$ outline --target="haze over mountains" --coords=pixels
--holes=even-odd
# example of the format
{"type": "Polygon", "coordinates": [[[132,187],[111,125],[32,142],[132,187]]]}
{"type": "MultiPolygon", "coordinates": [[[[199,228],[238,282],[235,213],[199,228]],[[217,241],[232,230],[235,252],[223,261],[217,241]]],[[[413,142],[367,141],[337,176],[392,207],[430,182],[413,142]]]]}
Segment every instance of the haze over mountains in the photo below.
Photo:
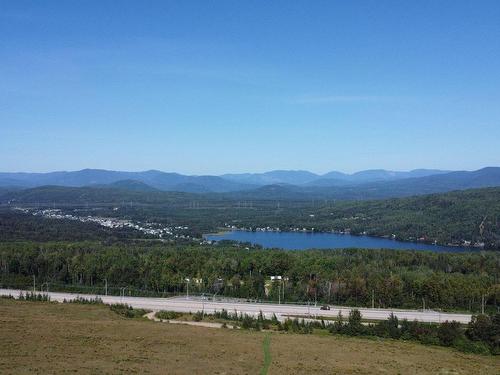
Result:
{"type": "Polygon", "coordinates": [[[296,185],[323,186],[330,186],[356,184],[368,182],[393,180],[414,177],[420,177],[437,174],[447,173],[448,171],[424,169],[419,169],[406,172],[398,172],[379,169],[374,170],[369,170],[361,171],[351,174],[334,171],[321,175],[315,174],[311,172],[299,170],[295,171],[291,170],[279,170],[262,173],[244,174],[226,174],[221,177],[235,182],[258,185],[287,184],[296,185]]]}
{"type": "Polygon", "coordinates": [[[383,170],[370,170],[349,174],[334,171],[321,175],[306,171],[290,171],[280,170],[261,173],[227,174],[219,176],[191,176],[174,173],[169,173],[153,170],[141,172],[129,172],[88,169],[70,172],[32,173],[0,173],[0,192],[19,189],[31,189],[43,186],[80,187],[116,189],[147,193],[169,191],[204,194],[223,194],[226,198],[243,199],[307,199],[311,198],[330,199],[370,199],[398,197],[476,188],[500,186],[500,167],[489,167],[474,171],[449,171],[422,169],[405,172],[398,172],[383,170]]]}
{"type": "Polygon", "coordinates": [[[124,187],[124,181],[137,181],[159,190],[172,191],[205,192],[223,192],[245,190],[267,185],[281,184],[317,186],[330,186],[353,185],[370,182],[383,181],[391,181],[408,178],[419,177],[448,173],[448,171],[421,169],[405,172],[388,171],[383,169],[362,171],[350,174],[334,171],[321,175],[307,171],[297,170],[278,170],[260,173],[226,174],[219,176],[195,176],[151,170],[142,172],[129,172],[94,169],[83,169],[85,170],[67,172],[63,171],[44,173],[0,173],[0,186],[33,187],[47,185],[70,186],[75,187],[113,184],[124,187]]]}

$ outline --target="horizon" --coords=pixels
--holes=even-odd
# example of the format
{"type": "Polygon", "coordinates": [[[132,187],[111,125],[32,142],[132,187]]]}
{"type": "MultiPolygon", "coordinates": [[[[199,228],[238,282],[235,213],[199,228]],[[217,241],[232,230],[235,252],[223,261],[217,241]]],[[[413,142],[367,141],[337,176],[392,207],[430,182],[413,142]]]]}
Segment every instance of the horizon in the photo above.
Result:
{"type": "Polygon", "coordinates": [[[38,174],[61,173],[72,173],[86,171],[86,170],[93,171],[118,172],[130,173],[153,172],[170,173],[196,177],[203,176],[216,176],[250,174],[262,174],[274,172],[305,172],[314,174],[320,177],[332,172],[336,172],[348,175],[353,175],[359,173],[373,171],[381,171],[399,173],[413,172],[421,170],[445,172],[445,173],[458,172],[471,172],[488,168],[499,168],[500,166],[487,165],[476,169],[462,169],[450,170],[435,168],[417,168],[409,170],[392,170],[384,168],[375,168],[358,170],[351,172],[347,172],[337,169],[328,170],[324,172],[318,172],[308,169],[275,169],[253,172],[226,172],[219,174],[193,174],[181,172],[173,170],[146,169],[142,170],[130,170],[126,169],[122,170],[115,169],[95,168],[88,168],[64,170],[52,170],[39,172],[27,171],[8,171],[0,170],[0,173],[15,174],[38,174]]]}
{"type": "Polygon", "coordinates": [[[346,173],[384,166],[387,170],[404,171],[420,168],[451,170],[476,170],[485,165],[499,165],[500,73],[500,2],[486,0],[477,5],[464,0],[407,4],[391,1],[382,3],[278,2],[263,4],[194,1],[187,3],[151,1],[147,6],[133,2],[88,1],[82,4],[47,1],[3,2],[0,9],[0,170],[38,172],[83,169],[90,165],[99,169],[140,171],[149,169],[172,170],[191,175],[209,175],[295,169],[324,173],[340,169],[346,173]]]}

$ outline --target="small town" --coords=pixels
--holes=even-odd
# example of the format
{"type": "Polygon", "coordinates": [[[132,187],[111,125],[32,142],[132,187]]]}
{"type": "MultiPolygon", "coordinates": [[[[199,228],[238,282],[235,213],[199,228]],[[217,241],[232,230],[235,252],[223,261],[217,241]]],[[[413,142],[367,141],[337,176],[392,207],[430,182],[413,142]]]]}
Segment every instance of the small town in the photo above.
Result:
{"type": "Polygon", "coordinates": [[[136,230],[148,235],[163,239],[171,238],[182,239],[190,239],[190,235],[180,234],[181,231],[185,231],[190,228],[186,226],[179,226],[165,227],[158,223],[148,222],[136,222],[129,220],[109,217],[89,216],[81,216],[65,213],[60,209],[36,209],[15,207],[14,210],[33,215],[51,219],[66,220],[72,220],[82,222],[89,222],[96,223],[104,227],[115,229],[122,228],[128,228],[136,230]]]}

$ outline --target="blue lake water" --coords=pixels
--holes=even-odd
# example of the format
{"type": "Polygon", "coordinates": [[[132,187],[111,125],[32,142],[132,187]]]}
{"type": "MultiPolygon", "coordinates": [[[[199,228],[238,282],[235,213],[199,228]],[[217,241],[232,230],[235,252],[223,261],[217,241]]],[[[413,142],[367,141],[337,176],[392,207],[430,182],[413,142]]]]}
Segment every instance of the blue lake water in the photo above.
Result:
{"type": "Polygon", "coordinates": [[[261,245],[265,248],[281,248],[290,250],[319,249],[354,248],[360,248],[410,250],[432,251],[439,252],[457,252],[478,251],[477,249],[461,247],[454,247],[442,246],[420,243],[398,241],[389,239],[365,236],[359,236],[331,233],[284,232],[265,232],[259,231],[255,232],[245,231],[231,231],[221,234],[216,234],[204,235],[205,239],[214,241],[225,240],[230,240],[261,245]]]}

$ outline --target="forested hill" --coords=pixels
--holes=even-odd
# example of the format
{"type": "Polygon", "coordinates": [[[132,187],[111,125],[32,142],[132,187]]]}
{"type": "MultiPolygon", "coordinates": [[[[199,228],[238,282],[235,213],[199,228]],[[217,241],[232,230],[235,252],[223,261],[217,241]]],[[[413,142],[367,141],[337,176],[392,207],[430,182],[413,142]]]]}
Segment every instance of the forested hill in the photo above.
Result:
{"type": "Polygon", "coordinates": [[[272,207],[249,210],[236,210],[210,213],[211,222],[228,223],[240,228],[278,228],[282,230],[311,230],[323,232],[336,231],[387,237],[408,241],[422,241],[428,243],[450,244],[471,246],[484,244],[484,249],[500,249],[500,188],[485,188],[404,198],[364,201],[310,201],[308,206],[293,206],[292,202],[276,203],[272,207]]]}
{"type": "Polygon", "coordinates": [[[436,241],[442,244],[464,244],[464,241],[470,241],[472,246],[475,243],[484,243],[486,248],[500,249],[500,188],[485,188],[413,197],[384,200],[349,202],[340,202],[332,209],[325,207],[316,212],[315,217],[321,225],[333,227],[338,229],[349,228],[352,233],[360,233],[365,232],[370,235],[387,236],[395,234],[397,239],[414,241],[421,240],[428,242],[436,241]]]}
{"type": "Polygon", "coordinates": [[[149,203],[156,204],[160,203],[167,204],[175,204],[192,201],[194,199],[200,199],[199,195],[189,193],[177,192],[149,191],[139,191],[114,187],[72,187],[50,186],[43,186],[35,188],[20,190],[0,192],[0,203],[9,203],[14,204],[18,203],[63,204],[96,204],[105,203],[109,204],[142,203],[146,204],[149,203]]]}
{"type": "Polygon", "coordinates": [[[457,190],[463,190],[477,188],[496,187],[500,186],[500,167],[489,167],[474,171],[461,171],[437,174],[427,176],[389,180],[381,180],[361,183],[343,182],[339,184],[334,180],[322,179],[313,184],[301,185],[281,184],[267,185],[252,190],[228,192],[223,195],[234,199],[287,200],[322,199],[349,200],[360,200],[381,199],[438,193],[442,193],[457,190]]]}
{"type": "MultiPolygon", "coordinates": [[[[227,225],[242,228],[278,228],[282,230],[304,229],[318,231],[349,231],[353,234],[363,234],[392,237],[402,240],[444,244],[471,245],[484,243],[485,249],[500,249],[500,188],[475,189],[404,198],[364,201],[335,201],[331,200],[277,201],[266,200],[242,201],[224,198],[219,195],[208,195],[168,192],[141,192],[116,189],[43,187],[7,193],[0,196],[0,202],[11,207],[22,204],[56,207],[87,206],[91,209],[93,205],[119,207],[127,207],[127,215],[138,220],[150,220],[153,216],[156,221],[188,226],[195,237],[227,225]]],[[[110,207],[109,211],[99,212],[100,216],[119,216],[123,210],[113,211],[110,207]]],[[[88,211],[90,215],[95,215],[95,211],[88,211]]]]}
{"type": "MultiPolygon", "coordinates": [[[[488,167],[473,171],[458,171],[452,172],[433,170],[416,170],[408,172],[397,172],[381,170],[370,170],[348,175],[337,172],[331,172],[324,175],[318,175],[305,171],[274,171],[261,174],[252,174],[213,176],[187,176],[174,173],[166,173],[158,171],[134,172],[127,172],[96,170],[86,170],[71,172],[33,173],[0,173],[0,188],[5,187],[9,188],[16,187],[26,189],[45,186],[60,186],[76,188],[93,187],[138,191],[147,193],[156,191],[204,194],[211,194],[222,199],[283,200],[333,199],[344,200],[382,199],[469,189],[500,186],[500,167],[488,167]]],[[[166,196],[156,195],[153,199],[166,196]]]]}

